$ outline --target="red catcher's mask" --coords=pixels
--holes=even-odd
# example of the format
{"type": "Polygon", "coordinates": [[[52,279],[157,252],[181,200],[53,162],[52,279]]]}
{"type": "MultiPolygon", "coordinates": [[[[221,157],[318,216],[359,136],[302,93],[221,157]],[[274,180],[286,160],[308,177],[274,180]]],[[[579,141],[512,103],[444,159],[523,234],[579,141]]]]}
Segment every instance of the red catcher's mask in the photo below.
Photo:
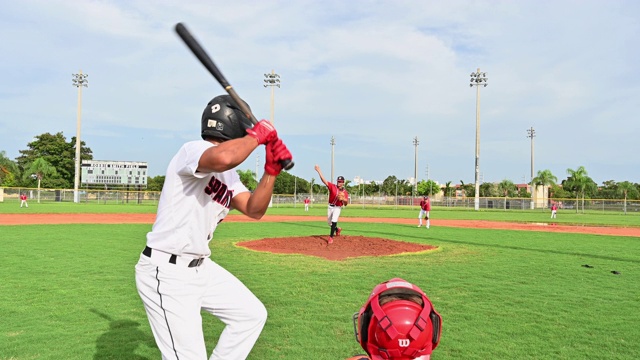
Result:
{"type": "Polygon", "coordinates": [[[368,300],[359,311],[353,317],[356,340],[373,360],[412,360],[419,357],[431,354],[438,345],[441,333],[442,318],[435,310],[425,293],[418,287],[400,278],[395,278],[375,286],[368,300]],[[422,304],[415,302],[420,300],[422,304]]]}

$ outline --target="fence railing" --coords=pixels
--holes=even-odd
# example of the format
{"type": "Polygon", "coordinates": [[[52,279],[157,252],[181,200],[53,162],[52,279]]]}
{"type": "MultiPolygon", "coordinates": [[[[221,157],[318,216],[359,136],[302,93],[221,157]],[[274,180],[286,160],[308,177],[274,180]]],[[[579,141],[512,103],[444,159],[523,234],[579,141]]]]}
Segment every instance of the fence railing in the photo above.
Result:
{"type": "MultiPolygon", "coordinates": [[[[79,201],[83,203],[106,204],[157,204],[159,200],[160,192],[145,191],[107,190],[85,189],[79,190],[79,201]]],[[[74,189],[54,189],[14,188],[0,188],[0,202],[15,201],[19,201],[19,195],[26,192],[29,202],[74,202],[74,189]]]]}
{"type": "MultiPolygon", "coordinates": [[[[350,206],[366,208],[402,208],[413,207],[417,208],[422,197],[400,196],[364,196],[356,195],[350,197],[350,206]]],[[[479,209],[487,209],[511,211],[518,210],[531,210],[531,198],[480,197],[479,209]]],[[[308,194],[299,194],[295,195],[273,195],[273,206],[304,206],[303,202],[306,197],[310,196],[312,206],[325,206],[328,202],[328,194],[316,194],[312,197],[308,194]]],[[[625,206],[624,199],[584,199],[584,211],[598,211],[625,212],[625,206]]],[[[431,200],[432,206],[475,209],[474,198],[463,198],[445,197],[438,200],[431,200]]],[[[576,209],[576,198],[571,199],[551,199],[543,203],[538,201],[534,206],[534,210],[548,210],[553,202],[561,209],[576,209]]],[[[640,200],[626,200],[626,212],[640,212],[640,200]]],[[[582,199],[578,200],[579,210],[582,211],[582,199]]]]}
{"type": "MultiPolygon", "coordinates": [[[[79,194],[79,201],[84,203],[105,204],[158,204],[161,192],[155,191],[99,190],[100,189],[80,189],[79,194]]],[[[74,191],[70,189],[0,188],[0,202],[20,202],[19,197],[20,193],[26,193],[30,202],[74,202],[74,191]]],[[[373,208],[397,208],[418,207],[421,197],[401,196],[372,196],[352,195],[350,199],[350,207],[373,208]]],[[[624,199],[584,199],[584,211],[621,212],[640,212],[640,200],[627,200],[625,205],[624,199]]],[[[311,194],[300,193],[295,195],[285,194],[274,194],[272,200],[272,207],[303,207],[305,197],[311,197],[311,207],[324,206],[328,203],[328,194],[311,194]]],[[[482,197],[479,203],[480,209],[486,209],[510,211],[519,210],[530,210],[532,199],[528,198],[482,197]]],[[[570,209],[582,211],[583,207],[582,199],[555,199],[545,199],[544,203],[538,202],[534,204],[535,210],[548,210],[552,202],[556,203],[560,209],[570,209]]],[[[437,200],[431,199],[432,206],[474,209],[474,198],[464,198],[444,197],[437,200]]]]}

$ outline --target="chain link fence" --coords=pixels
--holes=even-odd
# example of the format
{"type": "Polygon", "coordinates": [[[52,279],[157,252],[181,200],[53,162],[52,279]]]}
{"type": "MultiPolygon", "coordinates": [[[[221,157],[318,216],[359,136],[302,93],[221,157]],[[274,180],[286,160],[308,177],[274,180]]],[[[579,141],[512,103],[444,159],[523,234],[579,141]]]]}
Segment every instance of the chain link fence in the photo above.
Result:
{"type": "MultiPolygon", "coordinates": [[[[104,204],[138,204],[153,205],[158,203],[161,193],[157,191],[144,191],[81,189],[79,193],[79,201],[83,203],[104,204]]],[[[30,202],[74,202],[74,191],[70,189],[1,188],[0,189],[0,202],[20,202],[19,197],[20,193],[26,193],[30,202]]],[[[365,208],[417,208],[422,197],[402,196],[367,195],[363,196],[358,194],[350,197],[350,206],[365,208]]],[[[626,209],[624,199],[584,199],[584,211],[621,212],[640,212],[640,200],[626,200],[626,209]]],[[[304,198],[311,198],[311,207],[325,207],[328,203],[328,194],[316,194],[300,193],[295,195],[279,194],[274,194],[272,200],[272,207],[304,207],[304,198]]],[[[479,209],[502,210],[506,211],[525,210],[531,210],[531,198],[480,197],[479,209]]],[[[474,198],[464,198],[444,197],[436,199],[432,197],[431,202],[432,206],[474,209],[474,198]]],[[[535,204],[535,210],[544,210],[549,208],[552,202],[557,204],[559,209],[583,210],[583,199],[555,199],[545,199],[544,206],[539,203],[535,204]]]]}
{"type": "MultiPolygon", "coordinates": [[[[351,195],[350,200],[350,207],[375,208],[418,208],[422,197],[400,196],[371,196],[351,195]]],[[[531,210],[531,198],[480,197],[479,208],[486,209],[512,211],[519,210],[531,210]]],[[[272,205],[276,207],[304,207],[304,199],[308,196],[311,200],[311,206],[326,206],[328,202],[328,194],[298,194],[294,195],[274,195],[272,205]]],[[[624,199],[584,199],[584,211],[621,212],[625,212],[625,204],[624,199]]],[[[435,206],[474,209],[474,198],[465,198],[443,197],[437,200],[431,199],[431,205],[435,206]]],[[[559,209],[576,209],[576,202],[578,206],[578,210],[582,211],[583,207],[582,199],[558,199],[546,199],[544,206],[539,203],[535,204],[535,210],[543,210],[551,208],[551,202],[556,203],[559,209]]],[[[640,200],[626,200],[626,212],[640,212],[640,200]]]]}
{"type": "MultiPolygon", "coordinates": [[[[145,191],[111,190],[83,189],[79,189],[79,201],[83,203],[104,204],[157,204],[161,192],[145,191]]],[[[44,202],[74,202],[74,189],[54,189],[14,188],[0,188],[0,202],[19,202],[19,196],[22,192],[26,194],[29,202],[39,203],[44,202]]]]}

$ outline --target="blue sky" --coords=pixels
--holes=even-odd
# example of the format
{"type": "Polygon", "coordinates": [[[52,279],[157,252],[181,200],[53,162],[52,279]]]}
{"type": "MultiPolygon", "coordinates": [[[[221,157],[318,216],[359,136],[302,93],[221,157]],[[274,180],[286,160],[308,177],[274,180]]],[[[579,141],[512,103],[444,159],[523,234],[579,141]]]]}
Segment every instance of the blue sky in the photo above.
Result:
{"type": "MultiPolygon", "coordinates": [[[[414,137],[418,138],[418,178],[446,182],[474,182],[476,114],[476,88],[469,88],[470,74],[478,68],[488,73],[488,87],[480,89],[480,178],[487,183],[507,179],[519,183],[530,180],[531,143],[526,130],[534,127],[534,170],[550,169],[560,180],[567,178],[566,170],[583,166],[597,183],[608,180],[640,182],[639,161],[640,107],[640,1],[341,1],[337,0],[293,1],[174,1],[0,0],[0,148],[13,160],[37,134],[63,132],[69,141],[76,133],[78,90],[72,86],[72,73],[89,73],[89,87],[82,91],[82,138],[92,150],[96,160],[147,161],[150,176],[163,175],[170,159],[183,142],[199,138],[201,112],[209,99],[224,92],[175,34],[173,26],[183,21],[201,42],[237,91],[251,106],[257,118],[270,118],[271,89],[263,87],[264,74],[273,70],[281,76],[282,87],[275,89],[274,124],[294,155],[295,167],[290,173],[306,179],[318,178],[313,165],[319,164],[328,178],[331,172],[331,140],[334,136],[334,175],[380,181],[392,174],[403,180],[414,176],[414,137]]],[[[238,168],[262,171],[264,151],[260,149],[238,168]]]]}

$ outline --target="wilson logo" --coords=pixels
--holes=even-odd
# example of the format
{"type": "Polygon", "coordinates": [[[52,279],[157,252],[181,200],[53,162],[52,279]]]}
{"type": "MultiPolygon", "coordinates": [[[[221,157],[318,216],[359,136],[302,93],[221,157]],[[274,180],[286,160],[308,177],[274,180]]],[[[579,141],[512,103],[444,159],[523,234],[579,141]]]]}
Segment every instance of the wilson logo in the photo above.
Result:
{"type": "Polygon", "coordinates": [[[410,340],[408,339],[399,339],[398,342],[399,346],[402,347],[408,347],[410,344],[410,340]]]}

